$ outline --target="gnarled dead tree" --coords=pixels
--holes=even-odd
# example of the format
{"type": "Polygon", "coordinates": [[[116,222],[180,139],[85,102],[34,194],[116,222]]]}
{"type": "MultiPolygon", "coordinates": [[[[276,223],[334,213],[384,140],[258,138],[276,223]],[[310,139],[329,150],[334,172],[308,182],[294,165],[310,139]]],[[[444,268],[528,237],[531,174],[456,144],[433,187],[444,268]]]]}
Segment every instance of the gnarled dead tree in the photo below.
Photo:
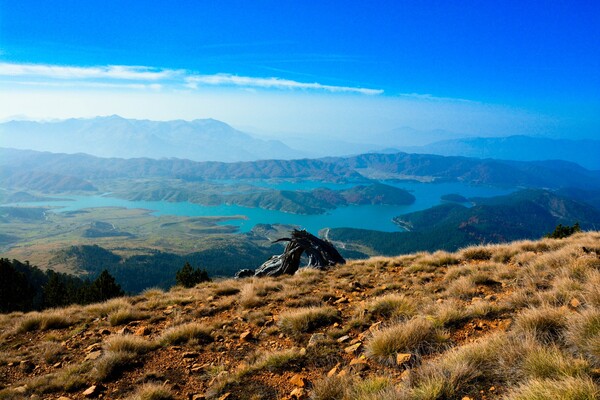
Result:
{"type": "Polygon", "coordinates": [[[319,269],[324,269],[337,264],[344,264],[345,260],[330,242],[321,239],[309,233],[305,230],[294,230],[291,234],[291,238],[281,238],[272,243],[283,242],[288,242],[283,253],[272,257],[260,266],[256,271],[248,270],[242,270],[237,272],[236,277],[261,276],[277,276],[285,274],[294,274],[299,268],[302,255],[306,254],[308,258],[308,267],[319,269]]]}

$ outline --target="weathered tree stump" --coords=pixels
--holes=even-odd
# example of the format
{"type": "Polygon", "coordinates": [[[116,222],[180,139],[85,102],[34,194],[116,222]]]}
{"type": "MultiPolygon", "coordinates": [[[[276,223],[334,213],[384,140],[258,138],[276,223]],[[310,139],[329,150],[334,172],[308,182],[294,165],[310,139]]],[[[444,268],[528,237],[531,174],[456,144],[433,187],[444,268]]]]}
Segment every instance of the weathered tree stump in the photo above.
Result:
{"type": "Polygon", "coordinates": [[[285,274],[293,275],[299,268],[302,255],[306,254],[308,258],[308,267],[319,269],[324,269],[337,264],[344,264],[345,260],[330,242],[321,239],[309,233],[305,230],[294,230],[291,234],[291,238],[281,238],[272,243],[283,242],[288,242],[282,254],[273,256],[259,267],[256,271],[246,269],[238,271],[236,275],[239,278],[251,276],[277,276],[285,274]]]}

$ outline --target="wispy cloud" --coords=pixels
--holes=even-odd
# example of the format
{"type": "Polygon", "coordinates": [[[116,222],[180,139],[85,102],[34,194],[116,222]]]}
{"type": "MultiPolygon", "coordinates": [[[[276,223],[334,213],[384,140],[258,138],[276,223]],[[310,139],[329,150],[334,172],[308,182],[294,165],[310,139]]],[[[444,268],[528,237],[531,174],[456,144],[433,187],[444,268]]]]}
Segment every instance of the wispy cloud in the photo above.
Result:
{"type": "Polygon", "coordinates": [[[356,93],[368,95],[375,95],[382,94],[384,90],[342,86],[326,85],[314,82],[312,83],[307,83],[290,80],[271,77],[272,78],[259,78],[240,76],[228,74],[218,74],[214,75],[199,75],[187,77],[188,87],[196,88],[200,85],[221,86],[233,86],[251,88],[283,89],[290,90],[298,89],[305,90],[318,90],[332,92],[337,92],[356,93]]]}
{"type": "Polygon", "coordinates": [[[77,66],[65,66],[37,64],[0,63],[0,76],[7,77],[15,84],[30,84],[34,82],[39,85],[58,86],[62,84],[89,86],[105,86],[129,88],[144,88],[148,86],[152,88],[163,87],[197,89],[202,86],[217,87],[237,87],[245,89],[296,90],[322,91],[336,93],[352,93],[366,95],[375,95],[382,94],[384,90],[356,87],[329,85],[316,82],[303,82],[275,77],[252,77],[227,74],[201,75],[188,70],[165,69],[154,68],[145,66],[128,66],[116,65],[85,67],[77,66]],[[131,85],[131,81],[139,83],[138,85],[131,85]]]}

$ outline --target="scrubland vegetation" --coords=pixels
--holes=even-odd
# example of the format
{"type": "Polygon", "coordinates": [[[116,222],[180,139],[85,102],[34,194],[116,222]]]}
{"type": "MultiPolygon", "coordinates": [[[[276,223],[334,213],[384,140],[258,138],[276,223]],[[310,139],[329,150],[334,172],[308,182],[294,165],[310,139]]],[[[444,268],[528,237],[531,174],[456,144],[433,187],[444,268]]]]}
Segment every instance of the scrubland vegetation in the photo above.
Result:
{"type": "Polygon", "coordinates": [[[131,399],[282,399],[501,399],[512,400],[555,399],[597,399],[600,395],[600,232],[586,232],[563,238],[464,248],[457,252],[418,253],[397,257],[353,261],[328,271],[300,270],[295,276],[203,282],[190,289],[178,287],[170,291],[148,290],[138,296],[113,299],[103,303],[37,312],[0,314],[0,399],[67,397],[74,400],[92,397],[131,399]]]}

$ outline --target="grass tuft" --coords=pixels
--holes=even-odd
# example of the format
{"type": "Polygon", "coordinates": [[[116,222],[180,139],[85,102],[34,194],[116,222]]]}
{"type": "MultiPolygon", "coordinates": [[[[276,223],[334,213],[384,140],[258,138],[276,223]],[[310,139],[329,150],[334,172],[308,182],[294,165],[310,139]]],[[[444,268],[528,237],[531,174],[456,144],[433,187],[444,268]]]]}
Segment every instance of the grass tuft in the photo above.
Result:
{"type": "Polygon", "coordinates": [[[194,340],[203,343],[209,343],[213,341],[213,337],[211,335],[211,329],[199,323],[193,322],[169,328],[163,333],[159,339],[159,342],[163,345],[173,345],[184,344],[194,340]]]}
{"type": "Polygon", "coordinates": [[[340,320],[338,311],[331,307],[311,307],[307,308],[301,308],[296,310],[285,312],[280,315],[279,326],[282,331],[290,335],[298,335],[302,333],[309,332],[321,327],[328,325],[340,320]]]}

